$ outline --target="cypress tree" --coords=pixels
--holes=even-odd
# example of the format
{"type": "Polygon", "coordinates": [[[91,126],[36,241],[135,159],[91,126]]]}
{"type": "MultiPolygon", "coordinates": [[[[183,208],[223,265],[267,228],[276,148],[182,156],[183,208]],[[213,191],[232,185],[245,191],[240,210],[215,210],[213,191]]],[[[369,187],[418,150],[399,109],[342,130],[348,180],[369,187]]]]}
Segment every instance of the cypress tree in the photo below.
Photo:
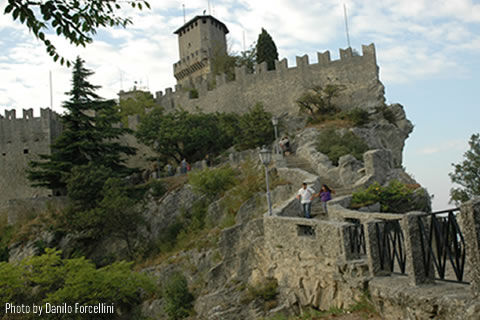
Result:
{"type": "Polygon", "coordinates": [[[256,50],[256,62],[259,63],[266,61],[268,70],[275,70],[275,60],[278,60],[278,55],[277,48],[272,38],[266,30],[262,28],[262,31],[259,36],[257,41],[256,50]]]}
{"type": "Polygon", "coordinates": [[[62,105],[68,110],[61,119],[63,126],[63,131],[51,147],[51,155],[40,155],[40,161],[32,161],[27,172],[28,179],[32,182],[32,186],[46,187],[62,194],[66,193],[66,181],[69,177],[74,167],[91,164],[111,169],[115,177],[125,177],[136,170],[125,166],[123,156],[135,154],[135,149],[121,144],[118,139],[131,130],[115,126],[121,120],[114,100],[104,100],[94,92],[101,87],[93,85],[86,79],[95,72],[85,68],[83,60],[78,56],[73,66],[72,89],[67,93],[71,98],[62,105]]]}

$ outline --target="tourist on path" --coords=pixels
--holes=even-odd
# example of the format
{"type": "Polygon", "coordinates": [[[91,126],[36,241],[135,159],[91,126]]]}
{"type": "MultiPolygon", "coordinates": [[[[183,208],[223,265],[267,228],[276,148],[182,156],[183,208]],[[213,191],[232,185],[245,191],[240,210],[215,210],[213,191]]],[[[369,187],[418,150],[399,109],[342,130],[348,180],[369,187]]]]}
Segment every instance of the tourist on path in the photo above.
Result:
{"type": "Polygon", "coordinates": [[[322,204],[323,209],[325,214],[328,214],[327,207],[327,203],[330,199],[331,201],[331,194],[336,192],[332,190],[325,184],[323,184],[320,191],[316,197],[320,197],[322,204]]]}
{"type": "Polygon", "coordinates": [[[181,161],[180,166],[180,170],[181,174],[186,174],[187,172],[187,168],[188,164],[185,158],[181,161]]]}
{"type": "Polygon", "coordinates": [[[306,182],[303,182],[302,188],[300,188],[297,194],[296,198],[299,199],[302,205],[303,209],[304,216],[309,219],[311,218],[310,211],[311,213],[311,203],[315,194],[315,192],[312,188],[308,187],[306,182]]]}

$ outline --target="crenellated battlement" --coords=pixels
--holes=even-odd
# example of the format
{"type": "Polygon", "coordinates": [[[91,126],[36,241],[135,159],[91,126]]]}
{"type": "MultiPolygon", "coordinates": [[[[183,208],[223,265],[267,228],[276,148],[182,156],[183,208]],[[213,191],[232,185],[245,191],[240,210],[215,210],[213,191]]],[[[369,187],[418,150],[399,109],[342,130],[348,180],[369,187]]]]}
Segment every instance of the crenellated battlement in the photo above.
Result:
{"type": "Polygon", "coordinates": [[[40,111],[40,117],[34,117],[33,108],[28,108],[30,109],[22,109],[22,117],[17,117],[17,113],[15,109],[7,110],[4,111],[4,115],[3,117],[0,113],[0,121],[23,120],[49,119],[53,119],[51,118],[57,119],[59,118],[59,114],[49,108],[41,108],[40,111]]]}
{"type": "Polygon", "coordinates": [[[268,70],[265,62],[256,65],[254,73],[249,73],[245,66],[235,68],[235,79],[229,82],[226,73],[206,79],[198,78],[193,81],[193,87],[189,88],[177,84],[174,89],[170,88],[155,93],[155,99],[158,104],[169,110],[180,107],[192,111],[198,108],[206,112],[224,111],[243,112],[258,102],[262,102],[268,111],[296,113],[298,109],[295,103],[302,93],[315,85],[338,84],[346,88],[343,93],[345,99],[339,98],[337,102],[341,108],[351,109],[353,102],[358,106],[368,108],[384,102],[383,87],[379,80],[375,49],[374,44],[362,45],[362,55],[358,54],[351,48],[339,49],[339,59],[333,61],[329,51],[317,52],[317,62],[310,63],[308,55],[296,56],[295,66],[290,67],[287,59],[276,61],[274,70],[268,70]],[[190,94],[192,90],[196,91],[195,95],[190,94]]]}
{"type": "Polygon", "coordinates": [[[36,188],[31,188],[26,176],[25,170],[28,166],[29,161],[36,159],[38,154],[49,154],[51,145],[58,136],[62,130],[59,115],[50,109],[40,109],[40,116],[35,117],[32,107],[29,109],[23,109],[20,117],[14,109],[4,111],[4,116],[0,115],[0,184],[2,192],[0,192],[0,202],[21,197],[24,198],[49,195],[50,191],[36,188]]]}

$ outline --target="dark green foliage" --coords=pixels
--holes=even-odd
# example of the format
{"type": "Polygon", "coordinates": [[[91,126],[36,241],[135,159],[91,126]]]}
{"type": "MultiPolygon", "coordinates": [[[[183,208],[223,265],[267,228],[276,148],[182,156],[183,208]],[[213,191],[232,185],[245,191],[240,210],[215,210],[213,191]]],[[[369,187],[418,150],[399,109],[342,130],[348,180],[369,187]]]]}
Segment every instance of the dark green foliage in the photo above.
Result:
{"type": "Polygon", "coordinates": [[[256,46],[252,45],[250,48],[239,53],[241,54],[236,56],[236,66],[239,67],[245,66],[248,73],[253,73],[254,71],[254,67],[256,63],[256,46]]]}
{"type": "Polygon", "coordinates": [[[266,30],[262,28],[262,31],[259,36],[257,41],[256,50],[256,59],[257,65],[265,61],[267,62],[267,70],[275,70],[275,60],[278,60],[278,55],[277,48],[271,36],[266,30]]]}
{"type": "Polygon", "coordinates": [[[163,181],[159,180],[152,180],[148,183],[148,187],[150,190],[151,195],[155,198],[159,198],[163,196],[168,191],[167,186],[163,181]]]}
{"type": "Polygon", "coordinates": [[[94,91],[100,87],[88,83],[87,78],[94,73],[84,67],[84,61],[78,57],[74,66],[72,84],[69,101],[65,102],[64,106],[68,112],[62,117],[63,129],[61,134],[51,147],[51,155],[41,155],[41,161],[34,161],[30,163],[30,168],[27,172],[28,178],[34,186],[46,187],[61,193],[65,193],[67,181],[74,167],[92,164],[96,166],[103,166],[112,170],[112,174],[117,177],[124,177],[136,171],[125,166],[123,156],[135,154],[135,149],[121,144],[117,139],[130,130],[113,126],[120,121],[115,102],[111,100],[102,100],[94,91]]]}
{"type": "Polygon", "coordinates": [[[120,113],[120,117],[122,124],[126,127],[128,127],[128,116],[133,115],[139,115],[141,120],[145,115],[146,109],[153,108],[155,104],[153,97],[150,92],[139,91],[135,91],[133,97],[126,98],[119,101],[118,108],[120,113]]]}
{"type": "Polygon", "coordinates": [[[184,275],[180,273],[173,273],[168,279],[164,287],[165,311],[168,315],[170,320],[175,320],[182,319],[188,317],[191,313],[193,309],[193,305],[194,297],[190,292],[188,288],[188,284],[186,279],[184,275]]]}
{"type": "Polygon", "coordinates": [[[195,192],[206,195],[209,199],[213,199],[220,195],[234,185],[236,173],[235,170],[228,166],[224,167],[218,168],[209,168],[199,171],[192,171],[189,175],[189,184],[191,184],[195,192]]]}
{"type": "Polygon", "coordinates": [[[352,200],[351,204],[352,208],[358,208],[374,204],[375,203],[380,203],[382,212],[399,213],[403,213],[411,211],[429,211],[429,204],[416,201],[415,202],[416,194],[419,195],[425,191],[417,186],[419,185],[407,185],[395,180],[389,182],[388,186],[382,186],[377,183],[373,184],[363,191],[354,192],[352,195],[352,200]]]}
{"type": "Polygon", "coordinates": [[[381,113],[384,118],[390,123],[395,125],[396,123],[396,118],[395,114],[391,109],[386,106],[380,106],[375,108],[376,112],[377,112],[381,113]]]}
{"type": "Polygon", "coordinates": [[[109,177],[113,176],[113,171],[110,169],[103,166],[98,166],[93,163],[88,163],[90,164],[74,167],[67,181],[67,192],[70,198],[73,202],[76,208],[83,210],[87,210],[95,208],[102,199],[103,198],[102,191],[105,183],[109,177]]]}
{"type": "MultiPolygon", "coordinates": [[[[63,65],[65,62],[70,67],[70,61],[61,56],[52,42],[45,34],[46,29],[55,31],[56,35],[63,37],[76,46],[85,46],[93,41],[93,37],[96,33],[97,29],[120,26],[125,27],[132,22],[130,18],[124,18],[118,15],[118,13],[126,2],[118,1],[93,0],[73,1],[54,0],[50,1],[36,1],[8,0],[8,4],[5,8],[4,13],[12,16],[13,20],[17,20],[26,27],[38,39],[43,42],[47,52],[55,61],[59,61],[63,65]]],[[[149,2],[144,1],[129,1],[128,5],[141,10],[144,6],[150,8],[149,2]]]]}
{"type": "Polygon", "coordinates": [[[204,230],[207,226],[206,221],[208,202],[204,200],[199,200],[192,204],[192,208],[189,210],[183,210],[181,215],[176,218],[161,234],[159,240],[160,252],[170,252],[177,246],[183,235],[184,238],[187,234],[193,236],[204,230]]]}
{"type": "MultiPolygon", "coordinates": [[[[45,254],[24,260],[19,263],[0,263],[0,300],[16,304],[33,304],[40,305],[47,302],[53,305],[60,305],[64,303],[74,306],[76,302],[82,305],[94,305],[100,303],[104,303],[115,306],[115,311],[121,310],[122,314],[126,314],[139,306],[143,299],[152,295],[155,289],[153,281],[144,274],[132,272],[131,263],[119,262],[97,270],[92,262],[83,258],[67,259],[62,259],[59,251],[47,248],[45,254]]],[[[98,315],[89,317],[84,314],[73,314],[68,314],[68,319],[98,319],[98,315]]],[[[101,319],[119,319],[119,315],[115,314],[104,314],[101,319]]],[[[42,313],[42,318],[49,319],[58,319],[58,315],[42,313]]],[[[0,315],[3,315],[3,308],[0,315]]]]}
{"type": "Polygon", "coordinates": [[[344,116],[345,119],[352,121],[354,127],[361,127],[365,125],[370,121],[369,117],[369,113],[367,110],[359,108],[353,108],[345,113],[344,116]]]}
{"type": "Polygon", "coordinates": [[[480,134],[473,134],[470,139],[469,143],[470,149],[464,153],[464,161],[458,164],[451,164],[454,168],[454,172],[448,174],[452,182],[460,186],[460,187],[450,189],[450,200],[456,203],[461,203],[472,199],[473,197],[480,196],[480,134]]]}
{"type": "Polygon", "coordinates": [[[218,154],[234,145],[241,150],[252,148],[271,143],[274,139],[273,126],[271,122],[272,115],[264,110],[262,105],[258,104],[243,115],[220,113],[213,114],[197,113],[189,113],[185,111],[176,111],[168,114],[159,108],[154,109],[140,124],[136,134],[139,141],[153,148],[163,158],[173,160],[179,163],[184,157],[190,162],[202,160],[206,154],[213,155],[218,154]]]}
{"type": "Polygon", "coordinates": [[[225,148],[232,143],[230,138],[225,136],[218,124],[216,115],[200,113],[191,114],[185,111],[177,111],[170,113],[164,113],[162,109],[156,107],[140,124],[135,136],[143,143],[152,147],[160,154],[174,160],[179,163],[183,158],[187,158],[191,162],[202,160],[205,156],[205,154],[216,153],[225,148]]]}
{"type": "Polygon", "coordinates": [[[212,74],[217,75],[226,74],[226,79],[229,81],[233,81],[235,78],[235,67],[237,63],[237,57],[226,52],[222,51],[219,49],[214,49],[214,54],[212,60],[212,74]]]}
{"type": "Polygon", "coordinates": [[[110,178],[112,171],[103,167],[94,167],[90,165],[75,168],[71,177],[68,182],[68,191],[73,204],[65,212],[67,228],[73,231],[82,231],[85,238],[96,240],[109,236],[125,241],[129,258],[133,258],[134,246],[134,241],[138,236],[138,230],[145,222],[137,204],[143,197],[144,189],[131,186],[126,183],[124,179],[110,178]]]}
{"type": "Polygon", "coordinates": [[[103,229],[105,233],[124,241],[127,247],[127,252],[130,259],[134,259],[134,242],[138,237],[138,232],[139,228],[145,225],[145,221],[141,212],[137,207],[138,199],[134,196],[138,191],[127,185],[124,181],[117,178],[111,178],[106,181],[102,191],[103,198],[99,205],[98,210],[102,211],[101,216],[105,217],[105,228],[103,229]]]}
{"type": "Polygon", "coordinates": [[[198,90],[196,89],[190,89],[189,92],[189,98],[192,99],[197,99],[199,96],[198,90]]]}
{"type": "Polygon", "coordinates": [[[235,139],[237,149],[242,150],[250,149],[263,146],[261,145],[268,145],[274,141],[274,129],[271,121],[272,117],[271,113],[265,111],[262,104],[258,103],[246,113],[241,116],[239,124],[240,135],[236,136],[235,139]]]}
{"type": "Polygon", "coordinates": [[[267,278],[264,282],[256,285],[248,286],[246,300],[251,301],[257,299],[261,299],[264,301],[270,301],[275,299],[278,294],[278,283],[276,279],[272,278],[267,278]]]}
{"type": "Polygon", "coordinates": [[[4,261],[8,261],[9,257],[9,251],[8,247],[12,238],[14,231],[14,227],[9,225],[3,224],[5,225],[0,226],[0,262],[4,261]]]}
{"type": "Polygon", "coordinates": [[[338,161],[341,156],[349,154],[360,160],[363,159],[363,153],[368,151],[368,145],[363,140],[352,133],[353,132],[348,131],[342,135],[336,132],[335,129],[331,128],[322,131],[317,139],[316,145],[317,151],[327,155],[334,165],[338,165],[338,161]]]}
{"type": "Polygon", "coordinates": [[[225,74],[227,81],[233,81],[235,78],[235,67],[239,67],[246,66],[247,72],[253,73],[255,64],[256,48],[253,46],[248,49],[248,50],[240,52],[240,54],[232,53],[227,53],[216,50],[213,57],[212,62],[212,73],[216,75],[225,74]]]}
{"type": "Polygon", "coordinates": [[[332,115],[335,115],[341,111],[333,104],[332,99],[339,96],[340,92],[344,90],[344,86],[331,84],[329,84],[324,87],[319,86],[315,86],[305,93],[296,101],[300,109],[300,112],[308,114],[313,120],[320,120],[332,115]]]}

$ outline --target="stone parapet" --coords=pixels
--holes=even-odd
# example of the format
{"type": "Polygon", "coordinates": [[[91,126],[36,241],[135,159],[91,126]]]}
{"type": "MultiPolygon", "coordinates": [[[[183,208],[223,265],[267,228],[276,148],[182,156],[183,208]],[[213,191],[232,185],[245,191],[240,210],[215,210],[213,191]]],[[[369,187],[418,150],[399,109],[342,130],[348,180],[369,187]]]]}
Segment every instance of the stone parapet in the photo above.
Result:
{"type": "Polygon", "coordinates": [[[480,198],[476,198],[460,206],[461,210],[459,222],[465,240],[467,264],[471,266],[470,274],[471,288],[472,293],[476,297],[480,297],[480,222],[480,198]]]}
{"type": "Polygon", "coordinates": [[[426,213],[418,212],[409,212],[402,219],[402,228],[404,232],[406,259],[407,260],[406,267],[406,272],[408,276],[409,282],[412,286],[427,283],[433,283],[433,274],[432,265],[425,265],[424,250],[420,244],[428,242],[426,238],[422,236],[418,222],[419,217],[424,216],[426,213]],[[427,272],[429,268],[431,272],[427,272]]]}

